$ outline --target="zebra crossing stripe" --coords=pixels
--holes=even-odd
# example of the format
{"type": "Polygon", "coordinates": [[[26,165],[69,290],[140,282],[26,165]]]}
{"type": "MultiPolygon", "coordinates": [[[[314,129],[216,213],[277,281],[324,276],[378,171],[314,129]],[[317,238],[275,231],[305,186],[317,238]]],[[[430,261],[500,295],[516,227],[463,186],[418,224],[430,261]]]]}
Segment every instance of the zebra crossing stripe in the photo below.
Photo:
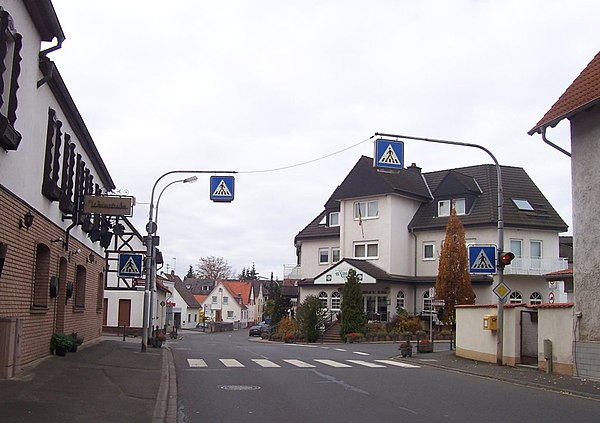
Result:
{"type": "Polygon", "coordinates": [[[385,368],[386,366],[380,364],[372,363],[366,361],[360,360],[346,360],[349,362],[367,367],[374,368],[385,368]]]}
{"type": "Polygon", "coordinates": [[[420,366],[402,362],[400,362],[392,360],[376,360],[374,361],[389,365],[406,368],[420,368],[420,366]]]}
{"type": "Polygon", "coordinates": [[[244,365],[237,360],[233,359],[218,359],[227,367],[245,367],[244,365]]]}
{"type": "Polygon", "coordinates": [[[315,361],[333,367],[341,368],[346,367],[353,367],[344,363],[337,362],[333,360],[323,359],[315,359],[315,361]]]}
{"type": "Polygon", "coordinates": [[[187,359],[189,367],[195,368],[206,367],[207,367],[205,360],[201,359],[187,359]]]}
{"type": "Polygon", "coordinates": [[[265,359],[252,359],[252,361],[259,365],[259,366],[267,368],[276,368],[281,367],[281,366],[269,360],[265,359]]]}
{"type": "Polygon", "coordinates": [[[304,368],[312,368],[317,367],[313,365],[296,359],[284,359],[283,361],[288,363],[297,367],[304,368]]]}

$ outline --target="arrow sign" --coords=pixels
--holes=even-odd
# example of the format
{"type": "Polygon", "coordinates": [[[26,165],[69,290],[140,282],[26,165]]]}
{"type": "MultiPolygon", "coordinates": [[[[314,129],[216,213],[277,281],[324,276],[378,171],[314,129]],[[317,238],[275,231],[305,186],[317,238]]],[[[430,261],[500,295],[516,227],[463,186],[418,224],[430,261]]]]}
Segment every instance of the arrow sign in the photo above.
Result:
{"type": "Polygon", "coordinates": [[[233,176],[211,176],[210,181],[210,199],[214,202],[232,202],[234,199],[234,193],[235,181],[233,176]]]}
{"type": "Polygon", "coordinates": [[[490,245],[470,245],[468,250],[469,256],[469,273],[474,274],[496,274],[496,246],[490,245]]]}
{"type": "Polygon", "coordinates": [[[138,278],[142,276],[142,254],[124,253],[119,253],[119,259],[118,276],[124,278],[130,278],[128,277],[138,278]]]}

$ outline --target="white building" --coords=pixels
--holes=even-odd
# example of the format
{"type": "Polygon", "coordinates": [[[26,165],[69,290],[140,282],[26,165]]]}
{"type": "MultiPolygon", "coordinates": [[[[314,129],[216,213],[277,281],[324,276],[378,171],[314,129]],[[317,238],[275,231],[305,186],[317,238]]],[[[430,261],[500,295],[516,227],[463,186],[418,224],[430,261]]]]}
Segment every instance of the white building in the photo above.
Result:
{"type": "MultiPolygon", "coordinates": [[[[451,207],[455,208],[465,229],[465,237],[468,244],[497,244],[497,173],[494,165],[482,165],[425,173],[415,165],[395,172],[380,171],[373,167],[373,160],[363,155],[326,203],[323,211],[296,236],[295,241],[299,263],[293,273],[301,275],[299,303],[310,294],[319,297],[330,311],[340,310],[342,289],[348,269],[354,268],[362,279],[365,312],[370,320],[388,320],[395,314],[398,306],[414,314],[428,313],[431,308],[429,290],[435,283],[441,248],[451,207]]],[[[559,233],[567,230],[567,226],[522,168],[502,166],[504,197],[504,242],[506,251],[512,251],[516,257],[505,269],[504,283],[512,290],[509,302],[537,304],[548,301],[550,290],[543,274],[567,268],[567,260],[559,258],[559,233]]],[[[494,282],[492,277],[472,275],[477,304],[497,302],[492,290],[494,282]]]]}

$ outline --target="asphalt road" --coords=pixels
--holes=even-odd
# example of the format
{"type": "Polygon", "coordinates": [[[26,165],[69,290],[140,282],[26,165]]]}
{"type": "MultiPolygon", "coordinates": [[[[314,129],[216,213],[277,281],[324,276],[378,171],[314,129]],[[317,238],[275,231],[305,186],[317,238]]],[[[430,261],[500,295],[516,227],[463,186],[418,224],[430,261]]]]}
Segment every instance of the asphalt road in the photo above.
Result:
{"type": "Polygon", "coordinates": [[[600,402],[426,366],[410,366],[390,359],[398,355],[397,344],[366,344],[312,345],[271,343],[249,338],[246,330],[234,332],[209,334],[186,332],[181,339],[169,342],[175,360],[178,390],[178,423],[215,422],[303,422],[521,422],[555,422],[564,421],[597,422],[600,418],[600,402]]]}

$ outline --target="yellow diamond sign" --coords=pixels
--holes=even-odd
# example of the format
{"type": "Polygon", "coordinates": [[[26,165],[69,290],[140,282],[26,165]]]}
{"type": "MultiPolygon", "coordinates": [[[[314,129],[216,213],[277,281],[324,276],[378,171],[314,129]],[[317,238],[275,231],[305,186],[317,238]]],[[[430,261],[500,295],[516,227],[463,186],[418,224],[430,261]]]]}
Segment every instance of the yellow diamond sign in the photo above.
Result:
{"type": "Polygon", "coordinates": [[[494,286],[493,292],[502,300],[504,300],[508,295],[511,291],[509,287],[505,284],[502,282],[503,283],[499,283],[495,288],[494,286]]]}

